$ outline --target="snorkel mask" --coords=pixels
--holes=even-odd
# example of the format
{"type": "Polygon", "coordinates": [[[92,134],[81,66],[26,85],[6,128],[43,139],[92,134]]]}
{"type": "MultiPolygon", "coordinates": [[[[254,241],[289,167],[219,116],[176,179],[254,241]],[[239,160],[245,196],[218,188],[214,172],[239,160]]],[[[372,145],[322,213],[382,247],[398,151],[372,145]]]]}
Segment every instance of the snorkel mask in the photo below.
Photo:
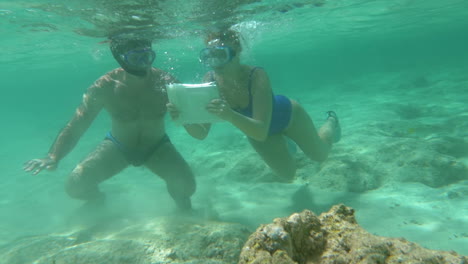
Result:
{"type": "Polygon", "coordinates": [[[200,52],[199,59],[201,63],[209,67],[220,67],[225,65],[231,61],[236,55],[236,52],[231,48],[227,46],[213,46],[215,47],[210,47],[202,49],[200,52]]]}
{"type": "Polygon", "coordinates": [[[110,46],[112,53],[114,57],[123,69],[127,72],[134,75],[143,77],[147,74],[156,56],[155,52],[151,49],[151,41],[147,40],[127,39],[113,39],[110,46]]]}
{"type": "Polygon", "coordinates": [[[151,66],[156,56],[155,52],[150,48],[152,47],[145,47],[147,48],[137,49],[131,50],[121,55],[121,57],[126,64],[130,66],[135,67],[146,68],[151,66]]]}

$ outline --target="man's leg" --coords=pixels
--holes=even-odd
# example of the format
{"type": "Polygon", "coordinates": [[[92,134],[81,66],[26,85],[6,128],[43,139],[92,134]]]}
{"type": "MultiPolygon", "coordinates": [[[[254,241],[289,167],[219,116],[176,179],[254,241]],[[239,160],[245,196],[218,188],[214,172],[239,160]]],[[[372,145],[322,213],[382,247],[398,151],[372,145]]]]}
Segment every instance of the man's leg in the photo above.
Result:
{"type": "Polygon", "coordinates": [[[167,188],[169,193],[181,210],[191,210],[191,197],[195,191],[196,185],[194,176],[188,164],[180,154],[170,142],[166,142],[161,145],[148,159],[145,164],[146,167],[159,176],[166,182],[167,188]]]}
{"type": "Polygon", "coordinates": [[[77,199],[89,201],[98,200],[102,199],[105,196],[99,191],[98,184],[123,170],[128,164],[123,154],[114,144],[114,143],[108,140],[105,140],[97,146],[95,150],[91,153],[80,163],[75,167],[69,176],[66,183],[66,190],[70,197],[77,199]]]}

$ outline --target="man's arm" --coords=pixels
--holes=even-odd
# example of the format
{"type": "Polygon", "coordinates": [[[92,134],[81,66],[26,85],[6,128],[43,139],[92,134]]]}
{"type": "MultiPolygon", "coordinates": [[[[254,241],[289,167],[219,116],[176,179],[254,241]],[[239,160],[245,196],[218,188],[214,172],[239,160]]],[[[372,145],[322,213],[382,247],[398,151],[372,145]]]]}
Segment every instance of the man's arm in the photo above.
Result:
{"type": "Polygon", "coordinates": [[[28,172],[32,172],[35,176],[44,169],[52,170],[56,168],[59,161],[71,151],[80,138],[90,125],[102,108],[103,106],[102,93],[104,89],[103,87],[106,82],[103,77],[92,85],[83,96],[83,100],[81,104],[77,109],[73,117],[61,131],[58,135],[50,149],[46,158],[40,159],[34,159],[26,162],[23,169],[28,172]]]}
{"type": "Polygon", "coordinates": [[[102,108],[103,106],[102,92],[106,81],[101,78],[92,85],[83,96],[82,104],[77,108],[73,117],[60,132],[55,140],[48,153],[48,157],[57,162],[66,156],[74,147],[84,133],[89,127],[102,108]]]}

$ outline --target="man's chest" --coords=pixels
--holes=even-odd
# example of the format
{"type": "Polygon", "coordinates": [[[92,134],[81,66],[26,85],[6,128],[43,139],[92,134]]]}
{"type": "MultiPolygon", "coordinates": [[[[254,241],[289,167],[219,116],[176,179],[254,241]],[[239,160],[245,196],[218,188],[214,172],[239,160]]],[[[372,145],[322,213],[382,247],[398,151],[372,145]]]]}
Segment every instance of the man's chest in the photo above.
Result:
{"type": "Polygon", "coordinates": [[[106,108],[113,117],[129,121],[139,119],[153,119],[162,118],[166,111],[167,95],[161,88],[153,88],[151,89],[115,89],[113,93],[106,104],[106,108]]]}

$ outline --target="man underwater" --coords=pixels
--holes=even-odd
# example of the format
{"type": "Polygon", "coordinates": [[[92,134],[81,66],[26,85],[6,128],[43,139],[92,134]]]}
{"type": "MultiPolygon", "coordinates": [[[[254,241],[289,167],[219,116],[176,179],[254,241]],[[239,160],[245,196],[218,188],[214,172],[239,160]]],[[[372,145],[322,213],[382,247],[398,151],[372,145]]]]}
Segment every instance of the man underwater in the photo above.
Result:
{"type": "Polygon", "coordinates": [[[71,151],[102,109],[106,110],[110,115],[112,122],[111,128],[103,141],[82,161],[74,168],[68,177],[65,186],[66,192],[73,198],[87,201],[92,204],[104,201],[105,195],[99,189],[98,185],[120,172],[129,165],[138,166],[144,166],[162,178],[165,182],[169,193],[176,203],[179,209],[186,211],[191,209],[191,197],[195,191],[196,187],[194,176],[188,164],[175,148],[166,134],[164,122],[164,118],[168,101],[165,86],[170,83],[179,82],[168,73],[151,66],[156,56],[150,40],[138,38],[115,38],[110,39],[110,48],[114,57],[121,67],[108,72],[92,84],[83,96],[82,102],[75,112],[74,116],[60,132],[45,158],[39,159],[33,159],[25,163],[24,170],[35,175],[45,169],[52,170],[56,168],[59,162],[71,151]]]}

